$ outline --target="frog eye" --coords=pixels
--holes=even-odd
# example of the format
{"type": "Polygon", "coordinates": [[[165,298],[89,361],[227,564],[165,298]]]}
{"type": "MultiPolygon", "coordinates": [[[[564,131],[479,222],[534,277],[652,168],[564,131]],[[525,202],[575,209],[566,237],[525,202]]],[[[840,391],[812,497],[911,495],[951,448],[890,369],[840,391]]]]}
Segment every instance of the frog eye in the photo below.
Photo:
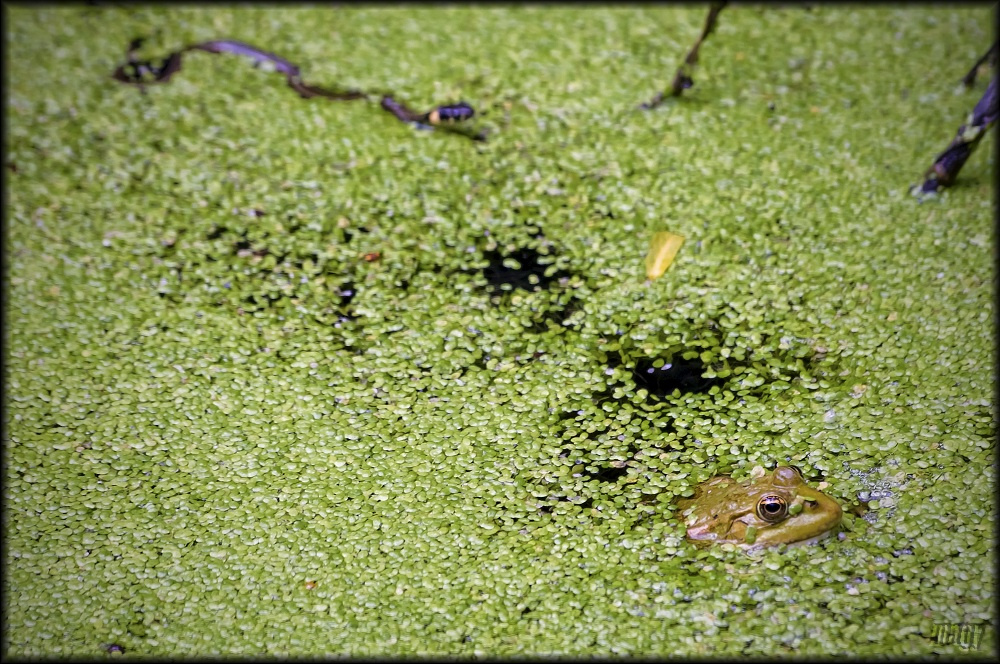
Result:
{"type": "Polygon", "coordinates": [[[780,521],[786,517],[788,511],[785,499],[780,496],[771,494],[763,496],[759,501],[757,505],[757,515],[764,520],[772,523],[780,521]]]}

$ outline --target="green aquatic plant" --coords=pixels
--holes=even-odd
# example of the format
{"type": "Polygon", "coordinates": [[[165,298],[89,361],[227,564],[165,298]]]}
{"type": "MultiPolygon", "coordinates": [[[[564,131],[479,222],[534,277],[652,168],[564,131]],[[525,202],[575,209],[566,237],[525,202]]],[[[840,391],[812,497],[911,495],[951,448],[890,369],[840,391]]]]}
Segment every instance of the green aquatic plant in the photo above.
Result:
{"type": "MultiPolygon", "coordinates": [[[[799,8],[734,11],[703,46],[699,82],[681,100],[644,113],[634,107],[703,25],[702,8],[136,8],[6,8],[8,65],[5,476],[5,655],[150,656],[219,654],[344,655],[956,655],[963,646],[938,642],[936,625],[991,624],[993,555],[992,152],[981,148],[963,168],[969,178],[927,205],[906,195],[914,170],[975,92],[951,95],[941,62],[976,58],[989,26],[985,8],[799,8]],[[795,466],[846,509],[841,533],[814,546],[770,548],[751,558],[731,546],[699,549],[689,543],[675,501],[719,473],[744,482],[754,467],[795,466]],[[182,76],[142,94],[109,78],[124,45],[141,34],[153,54],[222,37],[267,45],[321,81],[351,89],[389,88],[418,108],[465,98],[493,133],[486,144],[414,129],[368,106],[303,100],[240,60],[193,52],[182,76]],[[666,277],[647,282],[643,262],[651,235],[666,226],[687,240],[666,277]]],[[[981,651],[996,648],[987,629],[981,651]]]]}

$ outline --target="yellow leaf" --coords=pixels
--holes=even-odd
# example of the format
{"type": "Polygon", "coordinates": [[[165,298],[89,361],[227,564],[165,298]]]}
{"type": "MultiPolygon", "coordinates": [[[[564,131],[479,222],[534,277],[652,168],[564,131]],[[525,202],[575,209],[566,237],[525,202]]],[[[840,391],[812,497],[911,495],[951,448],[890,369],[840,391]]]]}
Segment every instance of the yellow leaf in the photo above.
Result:
{"type": "Polygon", "coordinates": [[[661,276],[671,264],[684,241],[684,237],[670,232],[662,231],[654,234],[650,244],[650,248],[645,261],[647,277],[652,280],[661,276]]]}

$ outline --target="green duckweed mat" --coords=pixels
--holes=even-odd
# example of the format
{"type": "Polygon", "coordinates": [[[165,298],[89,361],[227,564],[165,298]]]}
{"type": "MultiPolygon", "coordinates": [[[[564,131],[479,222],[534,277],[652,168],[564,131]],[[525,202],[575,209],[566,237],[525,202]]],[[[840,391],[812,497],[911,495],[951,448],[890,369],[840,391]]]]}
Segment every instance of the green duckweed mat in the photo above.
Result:
{"type": "Polygon", "coordinates": [[[445,655],[988,655],[994,652],[993,143],[986,140],[950,192],[921,203],[907,193],[979,99],[987,80],[965,91],[958,81],[993,39],[991,9],[971,8],[734,7],[724,11],[685,97],[650,112],[635,108],[665,86],[704,22],[705,7],[640,7],[6,8],[7,146],[4,652],[7,656],[256,654],[445,655]],[[757,556],[688,544],[671,502],[711,476],[791,463],[849,510],[841,534],[812,546],[771,549],[757,556]],[[493,134],[486,144],[405,126],[373,103],[301,99],[274,73],[237,56],[190,52],[172,82],[142,91],[110,79],[131,39],[145,36],[144,56],[162,56],[189,43],[229,37],[256,44],[298,64],[307,83],[389,91],[416,109],[467,100],[493,134]],[[687,239],[666,275],[649,283],[642,264],[652,234],[665,229],[687,239]]]}

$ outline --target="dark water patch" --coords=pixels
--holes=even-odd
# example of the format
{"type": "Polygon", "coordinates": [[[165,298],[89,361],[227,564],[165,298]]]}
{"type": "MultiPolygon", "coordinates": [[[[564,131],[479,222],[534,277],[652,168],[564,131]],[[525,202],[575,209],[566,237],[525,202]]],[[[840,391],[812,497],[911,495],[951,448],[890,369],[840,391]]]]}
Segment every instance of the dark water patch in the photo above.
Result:
{"type": "MultiPolygon", "coordinates": [[[[554,282],[571,275],[563,270],[556,270],[546,275],[552,261],[540,262],[544,256],[533,248],[523,247],[506,256],[498,250],[487,251],[483,254],[490,263],[480,271],[487,282],[486,290],[490,292],[520,289],[531,292],[546,289],[554,282]]],[[[550,258],[554,254],[548,254],[550,258]]]]}
{"type": "Polygon", "coordinates": [[[341,284],[337,289],[337,295],[339,298],[339,307],[341,314],[339,318],[339,322],[345,322],[357,320],[358,316],[351,305],[357,295],[357,291],[353,282],[348,281],[341,284]]]}
{"type": "Polygon", "coordinates": [[[566,445],[560,451],[559,458],[569,460],[569,462],[575,465],[584,463],[587,460],[582,456],[583,452],[574,446],[566,445]]]}
{"type": "Polygon", "coordinates": [[[561,421],[574,420],[585,415],[585,411],[581,410],[566,410],[559,413],[558,418],[561,421]]]}
{"type": "Polygon", "coordinates": [[[342,228],[343,240],[343,244],[350,244],[355,237],[360,234],[366,234],[370,233],[370,229],[360,226],[348,228],[342,228]]]}
{"type": "Polygon", "coordinates": [[[244,239],[233,243],[232,248],[232,253],[235,255],[242,255],[250,250],[251,244],[249,240],[244,239]]]}
{"type": "Polygon", "coordinates": [[[162,290],[158,290],[157,295],[160,299],[169,301],[176,304],[182,304],[184,300],[183,296],[176,292],[162,290]]]}
{"type": "Polygon", "coordinates": [[[177,250],[179,240],[186,230],[185,228],[180,228],[176,230],[175,234],[166,236],[160,239],[160,243],[161,249],[159,253],[161,258],[167,259],[174,255],[177,250]]]}
{"type": "Polygon", "coordinates": [[[591,400],[595,406],[600,407],[601,404],[608,400],[613,398],[614,390],[612,387],[605,387],[605,388],[591,394],[591,400]]]}
{"type": "MultiPolygon", "coordinates": [[[[552,503],[566,502],[574,504],[583,509],[591,508],[593,504],[593,499],[588,497],[580,501],[578,496],[553,495],[544,498],[552,503]]],[[[556,504],[547,504],[538,508],[539,512],[546,514],[551,514],[554,510],[556,504]]]]}
{"type": "MultiPolygon", "coordinates": [[[[639,358],[631,369],[631,376],[637,388],[646,389],[651,395],[660,399],[671,396],[677,389],[681,394],[698,393],[705,393],[714,386],[724,385],[729,379],[716,376],[707,377],[702,375],[710,368],[697,358],[687,360],[682,358],[679,352],[672,357],[639,358]]],[[[624,364],[620,353],[609,353],[605,361],[606,366],[612,370],[624,364]]],[[[613,390],[608,388],[594,396],[603,400],[613,397],[613,390]]]]}
{"type": "Polygon", "coordinates": [[[613,463],[590,466],[584,469],[583,474],[589,478],[608,483],[617,483],[620,479],[628,474],[628,470],[624,463],[618,465],[613,463]]]}
{"type": "MultiPolygon", "coordinates": [[[[250,257],[263,258],[269,256],[275,256],[267,246],[258,246],[254,249],[254,243],[248,239],[248,234],[245,230],[241,235],[241,239],[232,244],[232,254],[241,258],[250,257]]],[[[276,257],[276,264],[282,263],[288,255],[287,252],[276,257]]]]}
{"type": "Polygon", "coordinates": [[[356,290],[353,282],[348,281],[342,284],[338,288],[338,292],[340,299],[341,308],[347,308],[351,303],[356,295],[356,290]]]}
{"type": "Polygon", "coordinates": [[[254,310],[271,307],[275,303],[283,299],[285,297],[281,292],[273,292],[266,293],[257,293],[246,296],[243,300],[249,306],[249,310],[254,310]]]}
{"type": "Polygon", "coordinates": [[[583,301],[575,296],[571,296],[565,304],[556,304],[544,311],[537,319],[533,320],[532,331],[543,333],[553,326],[561,330],[569,328],[577,331],[581,329],[583,324],[582,320],[566,326],[565,322],[569,320],[583,308],[583,301]]]}
{"type": "MultiPolygon", "coordinates": [[[[602,427],[595,427],[591,431],[588,425],[588,421],[592,418],[600,420],[604,419],[603,414],[598,411],[581,416],[577,416],[578,421],[569,422],[567,426],[562,429],[562,440],[570,440],[581,437],[587,440],[595,443],[603,437],[608,436],[611,430],[612,422],[602,427]]],[[[564,448],[560,454],[560,458],[567,458],[566,454],[571,450],[575,453],[580,453],[580,450],[575,447],[569,446],[564,448]]],[[[585,443],[577,442],[572,445],[580,445],[585,443]]]]}
{"type": "Polygon", "coordinates": [[[647,358],[640,359],[632,370],[633,379],[637,387],[644,388],[652,395],[662,398],[671,395],[675,390],[681,393],[705,393],[713,386],[726,384],[728,378],[702,376],[708,367],[697,358],[688,360],[676,357],[669,361],[663,361],[660,367],[656,367],[659,361],[647,358]]]}

